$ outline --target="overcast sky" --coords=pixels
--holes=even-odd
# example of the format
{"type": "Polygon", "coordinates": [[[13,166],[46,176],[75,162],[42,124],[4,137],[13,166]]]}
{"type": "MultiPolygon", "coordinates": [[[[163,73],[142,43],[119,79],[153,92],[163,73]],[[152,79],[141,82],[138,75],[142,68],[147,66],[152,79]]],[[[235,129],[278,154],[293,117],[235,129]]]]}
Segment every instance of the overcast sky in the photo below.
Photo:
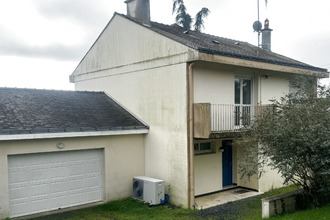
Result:
{"type": "MultiPolygon", "coordinates": [[[[126,14],[126,6],[123,0],[0,0],[0,87],[12,87],[58,89],[74,89],[74,85],[69,83],[69,76],[111,18],[114,12],[126,14]]],[[[262,24],[267,17],[270,21],[270,26],[273,30],[272,35],[272,51],[318,67],[330,69],[330,0],[268,0],[267,9],[264,0],[260,0],[260,20],[262,24]]],[[[253,32],[252,23],[257,20],[257,0],[184,0],[189,13],[193,16],[203,7],[207,7],[212,11],[205,21],[205,28],[203,32],[219,36],[247,42],[257,45],[257,34],[253,32]]],[[[174,17],[171,13],[172,7],[172,0],[151,0],[151,20],[167,24],[174,24],[174,17]]],[[[323,80],[323,83],[330,84],[330,80],[323,80]]]]}

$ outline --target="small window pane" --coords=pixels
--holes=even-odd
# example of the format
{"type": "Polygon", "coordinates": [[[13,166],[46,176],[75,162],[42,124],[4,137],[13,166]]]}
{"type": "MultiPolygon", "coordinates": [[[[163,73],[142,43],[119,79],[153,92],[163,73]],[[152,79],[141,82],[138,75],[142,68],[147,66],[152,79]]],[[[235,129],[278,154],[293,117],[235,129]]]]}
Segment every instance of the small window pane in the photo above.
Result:
{"type": "Polygon", "coordinates": [[[252,85],[252,81],[249,79],[243,79],[243,104],[252,104],[251,99],[252,101],[252,91],[251,93],[252,85]]]}
{"type": "Polygon", "coordinates": [[[211,146],[210,143],[200,143],[200,151],[210,151],[211,150],[211,146]]]}
{"type": "Polygon", "coordinates": [[[235,104],[240,104],[240,98],[241,100],[240,95],[241,95],[240,92],[240,81],[239,79],[235,79],[235,104]]]}
{"type": "Polygon", "coordinates": [[[198,144],[194,144],[194,150],[196,151],[200,150],[198,148],[198,144]]]}

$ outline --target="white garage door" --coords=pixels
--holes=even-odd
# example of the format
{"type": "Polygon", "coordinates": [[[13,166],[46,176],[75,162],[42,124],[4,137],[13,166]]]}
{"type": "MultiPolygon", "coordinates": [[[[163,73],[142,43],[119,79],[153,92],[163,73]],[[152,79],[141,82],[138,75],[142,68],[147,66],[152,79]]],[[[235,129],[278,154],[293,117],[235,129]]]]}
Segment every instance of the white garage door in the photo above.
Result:
{"type": "Polygon", "coordinates": [[[84,204],[101,201],[103,197],[102,189],[103,169],[103,150],[85,150],[83,151],[71,151],[51,153],[44,153],[8,156],[9,178],[10,217],[15,217],[74,206],[84,204]]]}

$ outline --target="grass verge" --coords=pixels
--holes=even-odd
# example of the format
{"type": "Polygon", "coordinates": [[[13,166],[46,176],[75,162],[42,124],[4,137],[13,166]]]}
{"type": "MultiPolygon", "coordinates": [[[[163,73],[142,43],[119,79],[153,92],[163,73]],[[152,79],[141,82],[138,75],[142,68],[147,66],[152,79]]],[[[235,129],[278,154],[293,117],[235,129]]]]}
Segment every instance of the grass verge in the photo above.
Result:
{"type": "Polygon", "coordinates": [[[94,207],[73,211],[56,214],[42,217],[34,218],[34,220],[80,220],[84,219],[103,220],[113,220],[117,219],[122,220],[133,220],[137,219],[146,220],[158,219],[162,220],[177,219],[182,220],[197,219],[201,219],[198,217],[193,217],[194,213],[199,212],[194,210],[178,208],[174,206],[168,204],[159,206],[149,206],[141,201],[130,198],[121,200],[115,201],[110,202],[106,204],[94,207]]]}
{"type": "Polygon", "coordinates": [[[330,204],[329,204],[325,206],[324,207],[311,209],[287,214],[274,217],[270,218],[272,220],[310,220],[314,219],[321,220],[329,220],[330,218],[330,204]]]}
{"type": "MultiPolygon", "coordinates": [[[[259,196],[233,202],[216,207],[199,211],[179,208],[168,204],[159,206],[154,206],[150,207],[141,201],[136,200],[131,198],[110,202],[106,204],[94,207],[73,211],[67,212],[36,218],[34,220],[79,220],[83,219],[104,220],[133,220],[137,219],[142,220],[151,220],[149,219],[166,220],[174,219],[183,220],[196,220],[207,219],[211,220],[215,219],[219,220],[223,219],[228,220],[261,220],[261,199],[267,197],[286,193],[297,189],[294,185],[271,191],[259,196]]],[[[308,210],[306,211],[283,215],[272,219],[293,219],[291,220],[300,219],[330,219],[330,205],[323,208],[308,210]]]]}

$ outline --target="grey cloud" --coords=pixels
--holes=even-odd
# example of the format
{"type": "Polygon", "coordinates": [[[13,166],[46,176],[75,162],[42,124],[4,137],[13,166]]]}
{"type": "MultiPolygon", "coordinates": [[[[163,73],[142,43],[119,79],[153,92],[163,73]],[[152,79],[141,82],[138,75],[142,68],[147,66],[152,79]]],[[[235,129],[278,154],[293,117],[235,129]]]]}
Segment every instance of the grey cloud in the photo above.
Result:
{"type": "Polygon", "coordinates": [[[69,0],[71,1],[63,0],[36,0],[35,5],[38,9],[41,15],[49,19],[64,19],[73,21],[79,25],[87,35],[86,36],[83,43],[79,45],[73,45],[69,46],[60,44],[53,44],[37,47],[26,44],[21,40],[25,35],[17,35],[20,33],[13,33],[9,30],[5,29],[0,23],[0,55],[7,55],[26,56],[35,57],[45,57],[58,60],[67,60],[71,61],[73,60],[78,61],[82,58],[109,20],[111,15],[108,16],[97,8],[97,4],[91,0],[82,1],[80,0],[69,0]]]}
{"type": "Polygon", "coordinates": [[[16,45],[18,44],[12,45],[8,44],[4,46],[0,45],[1,49],[0,54],[3,55],[8,55],[25,56],[32,57],[45,58],[49,58],[57,60],[75,61],[79,60],[79,58],[83,57],[83,53],[81,49],[77,47],[69,47],[61,45],[51,45],[43,47],[29,47],[25,45],[16,45]]]}
{"type": "Polygon", "coordinates": [[[6,30],[0,26],[0,55],[6,55],[27,56],[32,57],[49,58],[57,60],[77,61],[82,57],[86,51],[86,47],[87,49],[89,44],[83,45],[68,46],[59,44],[53,44],[40,47],[32,46],[24,44],[18,39],[11,35],[6,34],[6,30]]]}
{"type": "Polygon", "coordinates": [[[325,35],[316,35],[318,36],[313,36],[313,38],[307,39],[302,40],[304,41],[297,40],[297,43],[293,44],[292,46],[294,51],[298,54],[297,56],[301,57],[302,60],[312,65],[316,66],[330,70],[330,40],[329,36],[325,35]]]}
{"type": "Polygon", "coordinates": [[[101,7],[100,8],[100,4],[96,4],[94,0],[69,0],[71,1],[63,0],[37,0],[36,6],[41,14],[49,18],[56,19],[64,18],[68,19],[72,19],[81,24],[85,26],[90,26],[99,25],[111,18],[112,14],[107,14],[107,10],[101,7]]]}

